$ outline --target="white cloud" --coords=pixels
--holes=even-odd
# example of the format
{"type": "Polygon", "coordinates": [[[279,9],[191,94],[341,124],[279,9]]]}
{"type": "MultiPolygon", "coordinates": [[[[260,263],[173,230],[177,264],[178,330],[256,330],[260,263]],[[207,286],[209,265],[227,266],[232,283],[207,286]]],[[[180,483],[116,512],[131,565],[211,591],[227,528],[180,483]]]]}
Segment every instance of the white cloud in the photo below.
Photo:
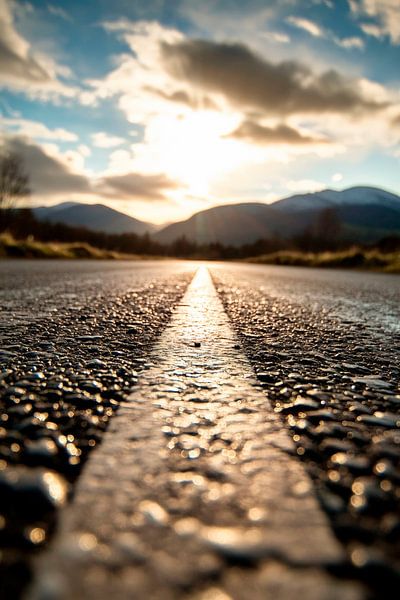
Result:
{"type": "Polygon", "coordinates": [[[288,23],[307,32],[314,37],[319,38],[324,38],[333,42],[340,47],[347,49],[363,49],[365,45],[363,40],[360,37],[356,36],[341,38],[337,37],[330,31],[323,28],[315,22],[304,18],[291,16],[286,19],[288,23]]]}
{"type": "Polygon", "coordinates": [[[293,16],[289,16],[286,20],[290,24],[309,33],[311,35],[315,37],[324,37],[324,30],[315,22],[305,18],[293,16]]]}
{"type": "Polygon", "coordinates": [[[127,150],[119,149],[111,152],[108,158],[108,164],[106,172],[107,175],[111,175],[122,174],[128,172],[132,169],[133,157],[133,153],[127,150]]]}
{"type": "MultiPolygon", "coordinates": [[[[198,31],[210,33],[214,39],[235,40],[240,39],[247,42],[255,37],[260,32],[265,30],[269,22],[279,14],[278,2],[254,2],[249,9],[248,2],[218,2],[214,0],[189,1],[185,0],[181,3],[180,11],[183,17],[192,22],[198,31]]],[[[285,5],[288,0],[280,0],[279,5],[285,5]]]]}
{"type": "Polygon", "coordinates": [[[91,137],[93,146],[104,149],[108,148],[112,148],[121,145],[126,141],[122,138],[117,136],[110,135],[105,132],[97,132],[91,135],[91,137]]]}
{"type": "Polygon", "coordinates": [[[91,155],[92,153],[90,149],[87,145],[81,144],[77,147],[78,152],[84,157],[87,157],[91,155]]]}
{"type": "Polygon", "coordinates": [[[365,45],[364,41],[359,37],[355,36],[351,37],[343,38],[335,38],[334,40],[336,44],[346,49],[352,49],[356,48],[361,50],[364,49],[365,45]]]}
{"type": "Polygon", "coordinates": [[[341,173],[336,173],[332,175],[331,180],[332,182],[337,183],[343,180],[343,174],[341,173]]]}
{"type": "Polygon", "coordinates": [[[352,12],[357,16],[368,17],[376,22],[372,24],[363,23],[361,26],[364,32],[375,37],[380,37],[379,31],[389,36],[393,44],[400,44],[400,4],[399,0],[349,0],[349,4],[352,12]]]}
{"type": "Polygon", "coordinates": [[[72,22],[72,19],[70,15],[64,10],[60,7],[49,4],[47,7],[49,13],[56,17],[58,17],[66,21],[72,22]]]}
{"type": "Polygon", "coordinates": [[[1,118],[2,125],[9,131],[19,135],[27,136],[34,139],[43,140],[57,140],[67,142],[73,142],[78,140],[78,136],[74,133],[61,128],[50,129],[43,123],[21,118],[1,118]]]}
{"type": "Polygon", "coordinates": [[[296,193],[306,193],[317,192],[326,189],[326,184],[322,182],[310,179],[303,179],[299,180],[291,180],[286,183],[286,188],[290,191],[296,193]]]}
{"type": "Polygon", "coordinates": [[[385,30],[379,25],[371,23],[361,23],[360,26],[361,30],[367,35],[369,35],[378,39],[382,39],[385,35],[385,30]]]}
{"type": "Polygon", "coordinates": [[[276,31],[266,31],[268,32],[263,32],[259,34],[266,39],[276,43],[282,44],[286,44],[290,43],[291,39],[290,36],[285,33],[276,31]]]}

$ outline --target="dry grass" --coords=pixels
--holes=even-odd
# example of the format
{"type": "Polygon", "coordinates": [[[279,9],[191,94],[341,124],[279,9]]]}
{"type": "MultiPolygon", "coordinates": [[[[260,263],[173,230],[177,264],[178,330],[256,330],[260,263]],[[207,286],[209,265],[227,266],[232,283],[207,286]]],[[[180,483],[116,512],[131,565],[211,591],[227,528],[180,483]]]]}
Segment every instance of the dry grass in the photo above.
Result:
{"type": "Polygon", "coordinates": [[[393,273],[400,273],[400,252],[383,253],[375,249],[367,250],[356,247],[346,250],[334,252],[308,253],[304,253],[296,251],[280,251],[247,259],[246,262],[262,264],[267,264],[329,268],[345,268],[367,270],[381,271],[393,273]]]}
{"type": "Polygon", "coordinates": [[[96,248],[86,243],[78,243],[40,242],[30,237],[24,240],[17,240],[7,232],[0,235],[0,257],[5,258],[40,258],[77,259],[81,258],[90,259],[140,259],[144,257],[137,255],[133,255],[123,254],[113,251],[104,250],[96,248]]]}

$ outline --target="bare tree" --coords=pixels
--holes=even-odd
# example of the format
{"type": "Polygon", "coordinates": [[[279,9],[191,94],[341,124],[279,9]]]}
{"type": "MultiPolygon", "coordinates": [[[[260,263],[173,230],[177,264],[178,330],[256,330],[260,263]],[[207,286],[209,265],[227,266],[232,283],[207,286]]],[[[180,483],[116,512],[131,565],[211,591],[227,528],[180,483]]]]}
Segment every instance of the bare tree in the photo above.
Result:
{"type": "Polygon", "coordinates": [[[14,152],[2,152],[0,155],[0,209],[9,209],[16,200],[30,195],[29,177],[24,168],[23,160],[20,155],[14,152]]]}

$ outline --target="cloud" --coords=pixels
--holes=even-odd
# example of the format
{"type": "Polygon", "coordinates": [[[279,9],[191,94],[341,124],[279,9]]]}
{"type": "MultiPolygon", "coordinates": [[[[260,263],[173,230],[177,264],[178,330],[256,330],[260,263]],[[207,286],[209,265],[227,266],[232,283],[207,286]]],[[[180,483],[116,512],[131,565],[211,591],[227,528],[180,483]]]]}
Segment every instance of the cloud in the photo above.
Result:
{"type": "Polygon", "coordinates": [[[331,41],[337,45],[345,49],[363,49],[365,46],[364,42],[361,38],[356,36],[341,38],[336,36],[330,31],[325,29],[313,21],[300,17],[290,16],[285,20],[290,24],[307,32],[314,37],[319,38],[324,38],[331,41]]]}
{"type": "Polygon", "coordinates": [[[259,124],[253,121],[248,120],[243,122],[240,126],[226,137],[246,140],[258,144],[288,144],[295,145],[328,143],[326,139],[305,135],[300,132],[296,129],[285,124],[281,124],[274,127],[267,127],[259,124]]]}
{"type": "Polygon", "coordinates": [[[13,15],[10,3],[6,0],[0,0],[0,71],[3,75],[23,79],[32,82],[47,83],[52,80],[50,75],[36,59],[31,53],[29,43],[16,31],[13,21],[13,15]]]}
{"type": "Polygon", "coordinates": [[[361,50],[364,49],[365,45],[364,41],[359,37],[355,36],[351,37],[343,38],[334,38],[335,43],[340,46],[346,49],[352,49],[356,48],[361,50]]]}
{"type": "Polygon", "coordinates": [[[392,119],[392,123],[397,126],[400,126],[400,114],[399,114],[392,119]]]}
{"type": "Polygon", "coordinates": [[[304,64],[294,61],[274,63],[255,54],[247,47],[241,44],[219,43],[202,40],[186,40],[174,43],[160,42],[165,69],[176,79],[205,92],[221,94],[229,101],[243,110],[260,109],[266,113],[285,115],[308,113],[354,113],[371,112],[385,107],[386,103],[366,95],[357,80],[346,78],[337,71],[332,69],[321,74],[316,74],[304,64]]]}
{"type": "Polygon", "coordinates": [[[26,138],[21,137],[3,138],[3,146],[9,151],[16,152],[22,159],[30,178],[30,184],[31,188],[36,195],[51,196],[68,193],[75,194],[87,194],[91,192],[90,183],[86,176],[74,172],[66,161],[62,161],[61,157],[53,156],[43,148],[26,138]]]}
{"type": "Polygon", "coordinates": [[[343,180],[343,174],[339,172],[335,173],[331,176],[331,181],[335,183],[337,183],[343,180]]]}
{"type": "Polygon", "coordinates": [[[111,200],[164,201],[168,199],[164,192],[182,187],[166,175],[161,173],[153,174],[134,172],[128,172],[121,174],[109,174],[97,179],[91,178],[83,171],[83,157],[90,155],[90,149],[85,146],[79,145],[77,151],[68,151],[64,154],[60,153],[57,147],[52,144],[41,146],[24,136],[1,136],[0,141],[0,148],[17,153],[22,159],[30,180],[30,186],[34,195],[38,198],[68,197],[91,198],[111,200]]]}
{"type": "Polygon", "coordinates": [[[286,183],[286,188],[290,191],[296,193],[308,193],[317,192],[327,188],[325,183],[310,179],[303,179],[301,180],[291,180],[286,183]]]}
{"type": "Polygon", "coordinates": [[[277,31],[268,31],[262,33],[262,37],[273,42],[280,44],[285,44],[290,43],[291,39],[286,33],[284,33],[277,31]]]}
{"type": "Polygon", "coordinates": [[[92,152],[88,146],[84,144],[80,144],[77,148],[78,152],[84,157],[86,157],[90,156],[92,152]]]}
{"type": "Polygon", "coordinates": [[[273,2],[264,0],[248,0],[244,1],[226,0],[185,0],[180,2],[180,12],[183,18],[192,23],[197,31],[200,31],[215,39],[233,39],[237,40],[239,35],[243,39],[255,41],[258,34],[266,30],[268,25],[272,21],[276,21],[281,9],[293,3],[293,0],[281,0],[273,2]]]}
{"type": "Polygon", "coordinates": [[[14,11],[19,10],[19,5],[11,3],[10,0],[0,0],[0,66],[1,86],[10,88],[41,97],[47,97],[52,94],[70,96],[74,96],[76,91],[58,80],[58,75],[69,75],[70,71],[65,67],[58,65],[48,56],[33,52],[30,44],[17,30],[14,23],[14,11]]]}
{"type": "Polygon", "coordinates": [[[381,38],[385,37],[385,33],[384,29],[380,26],[376,24],[370,23],[361,23],[360,26],[361,30],[367,35],[369,35],[378,39],[383,39],[381,38]]]}
{"type": "Polygon", "coordinates": [[[311,35],[315,37],[323,37],[324,33],[323,29],[316,23],[308,19],[303,18],[294,16],[289,16],[286,20],[288,23],[294,26],[307,32],[311,35]]]}
{"type": "Polygon", "coordinates": [[[179,90],[169,93],[151,86],[148,86],[143,89],[149,92],[171,102],[179,103],[187,106],[195,110],[202,109],[208,109],[213,110],[217,108],[216,104],[207,96],[191,96],[186,90],[179,90]]]}
{"type": "Polygon", "coordinates": [[[100,182],[99,187],[104,190],[104,194],[121,199],[135,199],[158,200],[166,200],[164,193],[167,190],[176,189],[180,186],[164,174],[155,174],[125,173],[127,174],[108,176],[103,178],[100,182]]]}
{"type": "Polygon", "coordinates": [[[67,142],[73,142],[78,140],[78,136],[74,133],[66,130],[62,128],[50,129],[45,125],[43,123],[21,118],[2,118],[1,122],[10,132],[31,138],[43,140],[57,140],[67,142]]]}
{"type": "Polygon", "coordinates": [[[70,15],[64,10],[60,7],[49,4],[47,7],[49,13],[56,17],[58,17],[66,21],[72,22],[72,19],[70,15]]]}
{"type": "Polygon", "coordinates": [[[380,37],[379,30],[385,35],[389,36],[393,44],[400,44],[400,4],[399,0],[349,0],[350,9],[357,17],[368,17],[376,22],[372,24],[362,24],[361,26],[364,32],[375,37],[380,37]]]}
{"type": "Polygon", "coordinates": [[[105,132],[97,132],[91,135],[91,137],[93,146],[104,149],[108,148],[112,148],[121,145],[126,141],[122,138],[117,136],[110,135],[105,132]]]}

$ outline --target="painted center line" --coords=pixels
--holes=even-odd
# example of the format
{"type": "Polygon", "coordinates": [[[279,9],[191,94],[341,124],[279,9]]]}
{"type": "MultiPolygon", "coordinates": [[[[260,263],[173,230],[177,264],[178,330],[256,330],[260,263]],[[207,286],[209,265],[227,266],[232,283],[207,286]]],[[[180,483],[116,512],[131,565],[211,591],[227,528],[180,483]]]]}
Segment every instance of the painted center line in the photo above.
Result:
{"type": "Polygon", "coordinates": [[[148,367],[142,374],[135,390],[114,417],[100,447],[91,456],[78,483],[74,499],[62,516],[58,533],[49,550],[37,559],[37,577],[28,599],[100,599],[112,596],[117,599],[156,599],[197,598],[206,600],[255,599],[276,596],[283,599],[304,595],[307,599],[360,599],[362,594],[356,585],[333,580],[323,568],[343,560],[342,550],[332,534],[314,495],[311,483],[295,453],[293,443],[256,380],[253,370],[239,345],[207,270],[200,268],[151,354],[148,367]]]}

